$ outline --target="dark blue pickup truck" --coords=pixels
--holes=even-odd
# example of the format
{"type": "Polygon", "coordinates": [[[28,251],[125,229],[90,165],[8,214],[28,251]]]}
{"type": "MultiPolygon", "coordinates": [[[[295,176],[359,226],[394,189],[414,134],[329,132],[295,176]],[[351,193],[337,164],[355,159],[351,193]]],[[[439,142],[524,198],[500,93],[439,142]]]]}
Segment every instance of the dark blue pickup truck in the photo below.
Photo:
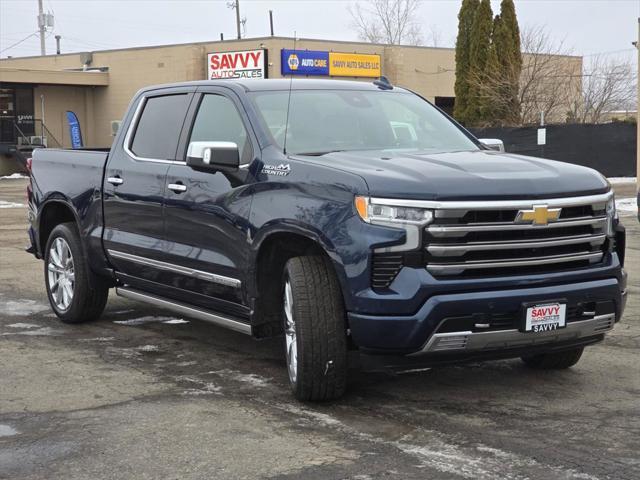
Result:
{"type": "Polygon", "coordinates": [[[282,334],[290,383],[297,398],[308,401],[336,398],[345,391],[350,351],[373,363],[393,367],[515,357],[536,368],[567,368],[577,363],[585,346],[601,341],[622,315],[625,304],[624,229],[618,222],[611,185],[599,173],[579,166],[493,151],[420,96],[382,81],[370,83],[320,80],[227,80],[150,87],[137,93],[110,150],[36,150],[29,189],[31,252],[44,260],[46,287],[52,308],[63,322],[75,323],[99,318],[111,287],[121,296],[146,302],[260,338],[282,334]]]}

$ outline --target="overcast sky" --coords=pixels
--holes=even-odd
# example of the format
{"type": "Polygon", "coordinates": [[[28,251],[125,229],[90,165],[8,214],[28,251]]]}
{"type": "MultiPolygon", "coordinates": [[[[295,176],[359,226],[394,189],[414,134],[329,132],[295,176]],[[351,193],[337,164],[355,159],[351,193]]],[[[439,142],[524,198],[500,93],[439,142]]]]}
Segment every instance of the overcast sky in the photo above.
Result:
{"type": "MultiPolygon", "coordinates": [[[[227,7],[227,0],[44,0],[44,8],[55,14],[55,27],[47,39],[48,53],[55,53],[54,34],[61,34],[63,53],[81,51],[212,40],[218,39],[221,32],[227,38],[235,37],[235,12],[227,7]]],[[[563,40],[576,54],[591,55],[603,52],[620,57],[635,58],[635,50],[630,43],[637,37],[637,19],[640,15],[640,0],[515,0],[520,25],[546,25],[556,40],[563,40]]],[[[352,28],[348,7],[355,2],[343,0],[240,0],[242,17],[246,17],[246,36],[253,37],[269,35],[268,10],[274,10],[275,35],[292,36],[296,30],[298,37],[349,40],[358,39],[352,28]]],[[[13,45],[37,30],[37,0],[0,0],[0,57],[38,55],[40,41],[34,36],[17,45],[13,45]]],[[[433,31],[437,31],[438,46],[454,46],[460,0],[423,0],[420,6],[419,19],[427,45],[433,42],[433,31]]],[[[499,0],[493,0],[494,14],[499,10],[499,0]]]]}

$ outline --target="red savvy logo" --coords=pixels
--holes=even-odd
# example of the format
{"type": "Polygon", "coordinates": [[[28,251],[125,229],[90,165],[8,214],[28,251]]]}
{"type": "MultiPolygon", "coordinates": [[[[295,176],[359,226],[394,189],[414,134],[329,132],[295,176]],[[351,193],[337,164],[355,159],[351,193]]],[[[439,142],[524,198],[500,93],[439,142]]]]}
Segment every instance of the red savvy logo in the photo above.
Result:
{"type": "Polygon", "coordinates": [[[234,69],[241,68],[245,69],[250,68],[259,68],[263,51],[249,51],[247,52],[223,53],[217,53],[211,54],[210,67],[215,70],[222,69],[234,69]]]}
{"type": "Polygon", "coordinates": [[[560,312],[560,306],[551,306],[547,307],[543,307],[535,308],[532,311],[532,318],[538,317],[557,316],[560,312]]]}

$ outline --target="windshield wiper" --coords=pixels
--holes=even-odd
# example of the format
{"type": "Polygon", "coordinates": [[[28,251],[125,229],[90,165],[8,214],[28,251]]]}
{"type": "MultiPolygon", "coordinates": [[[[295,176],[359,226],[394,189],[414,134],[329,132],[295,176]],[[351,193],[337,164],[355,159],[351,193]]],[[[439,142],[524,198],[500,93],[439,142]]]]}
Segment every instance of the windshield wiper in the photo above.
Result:
{"type": "Polygon", "coordinates": [[[314,152],[298,153],[295,155],[308,156],[323,156],[332,153],[344,152],[346,150],[330,150],[328,151],[314,152]]]}

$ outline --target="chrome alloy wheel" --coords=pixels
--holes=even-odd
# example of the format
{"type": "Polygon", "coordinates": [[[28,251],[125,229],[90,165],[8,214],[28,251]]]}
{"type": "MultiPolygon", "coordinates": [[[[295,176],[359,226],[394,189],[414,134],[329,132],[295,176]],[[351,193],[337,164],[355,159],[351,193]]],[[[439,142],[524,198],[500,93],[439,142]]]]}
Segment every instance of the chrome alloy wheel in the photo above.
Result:
{"type": "Polygon", "coordinates": [[[72,255],[68,244],[64,238],[58,236],[51,245],[49,252],[49,259],[47,267],[49,290],[53,301],[57,309],[63,312],[69,309],[74,296],[75,283],[74,264],[72,255]]]}
{"type": "Polygon", "coordinates": [[[284,292],[285,340],[286,358],[289,377],[291,384],[295,383],[297,378],[297,338],[295,321],[293,315],[293,298],[291,284],[287,278],[285,285],[284,292]]]}

